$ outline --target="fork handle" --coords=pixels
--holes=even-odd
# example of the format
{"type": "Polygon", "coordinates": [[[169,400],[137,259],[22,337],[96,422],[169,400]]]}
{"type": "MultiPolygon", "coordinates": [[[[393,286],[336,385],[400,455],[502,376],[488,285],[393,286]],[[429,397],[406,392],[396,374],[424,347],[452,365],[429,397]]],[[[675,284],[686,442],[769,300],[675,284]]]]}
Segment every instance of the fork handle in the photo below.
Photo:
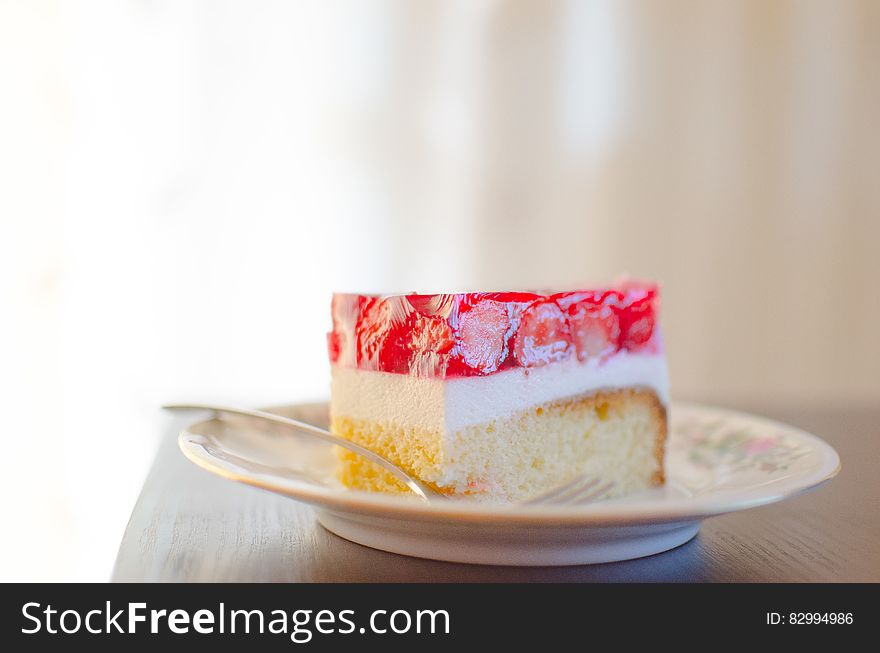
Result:
{"type": "Polygon", "coordinates": [[[386,458],[366,448],[348,440],[334,435],[327,430],[308,423],[261,410],[206,404],[169,404],[161,406],[163,409],[175,412],[197,410],[205,410],[220,414],[227,414],[243,416],[264,420],[283,425],[353,452],[380,466],[406,485],[411,491],[425,501],[429,501],[443,496],[420,481],[414,478],[397,465],[386,458]]]}

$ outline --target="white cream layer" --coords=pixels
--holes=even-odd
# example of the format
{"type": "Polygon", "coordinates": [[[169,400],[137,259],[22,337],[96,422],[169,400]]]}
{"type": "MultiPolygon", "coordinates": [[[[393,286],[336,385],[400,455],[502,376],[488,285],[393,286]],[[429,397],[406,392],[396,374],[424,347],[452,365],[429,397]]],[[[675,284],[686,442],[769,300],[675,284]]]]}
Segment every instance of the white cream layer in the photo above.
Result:
{"type": "Polygon", "coordinates": [[[575,359],[531,369],[516,368],[486,376],[445,379],[434,379],[332,366],[331,413],[336,416],[380,422],[388,422],[450,433],[471,425],[487,422],[539,404],[605,389],[636,387],[653,389],[665,406],[669,400],[668,375],[664,354],[632,353],[622,351],[602,363],[596,359],[581,363],[575,359]]]}

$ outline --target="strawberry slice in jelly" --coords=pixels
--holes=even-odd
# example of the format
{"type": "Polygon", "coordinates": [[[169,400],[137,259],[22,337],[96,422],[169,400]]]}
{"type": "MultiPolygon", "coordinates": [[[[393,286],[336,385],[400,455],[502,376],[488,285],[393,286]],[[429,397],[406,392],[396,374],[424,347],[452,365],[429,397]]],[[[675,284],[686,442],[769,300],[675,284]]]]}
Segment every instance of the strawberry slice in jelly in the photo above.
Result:
{"type": "Polygon", "coordinates": [[[390,305],[379,298],[369,298],[363,307],[358,318],[355,330],[357,342],[357,364],[361,366],[378,368],[378,353],[384,341],[390,316],[390,305]]]}
{"type": "Polygon", "coordinates": [[[570,329],[565,315],[557,303],[552,299],[544,299],[533,303],[522,311],[518,328],[513,339],[513,354],[518,363],[525,367],[540,366],[565,359],[571,354],[572,346],[570,329]]]}
{"type": "Polygon", "coordinates": [[[469,298],[470,300],[459,307],[457,331],[458,352],[465,366],[470,370],[479,374],[486,374],[496,371],[508,355],[507,339],[511,324],[506,304],[491,299],[469,298]]]}
{"type": "Polygon", "coordinates": [[[656,320],[655,303],[655,296],[652,292],[629,303],[618,310],[620,322],[620,346],[631,351],[638,351],[648,344],[654,332],[656,320]]]}
{"type": "Polygon", "coordinates": [[[583,293],[575,302],[570,304],[567,312],[572,339],[578,360],[583,361],[593,358],[608,356],[619,349],[620,323],[618,314],[614,309],[621,296],[613,291],[603,293],[583,293]]]}
{"type": "Polygon", "coordinates": [[[620,321],[620,346],[628,350],[637,351],[643,348],[651,341],[656,325],[656,316],[659,287],[652,283],[627,282],[620,286],[622,297],[617,309],[620,321]]]}
{"type": "Polygon", "coordinates": [[[408,346],[409,338],[409,330],[405,323],[406,313],[401,304],[401,297],[368,298],[361,311],[355,327],[357,347],[357,365],[362,368],[399,373],[408,373],[410,350],[408,346]]]}
{"type": "Polygon", "coordinates": [[[453,331],[446,319],[438,316],[429,317],[415,313],[410,317],[410,335],[409,348],[415,353],[425,353],[446,354],[451,350],[455,343],[453,331]]]}
{"type": "Polygon", "coordinates": [[[445,318],[439,316],[427,317],[416,312],[411,315],[409,323],[410,327],[409,356],[406,364],[408,373],[414,376],[433,378],[444,376],[449,354],[455,343],[453,330],[445,318]]]}

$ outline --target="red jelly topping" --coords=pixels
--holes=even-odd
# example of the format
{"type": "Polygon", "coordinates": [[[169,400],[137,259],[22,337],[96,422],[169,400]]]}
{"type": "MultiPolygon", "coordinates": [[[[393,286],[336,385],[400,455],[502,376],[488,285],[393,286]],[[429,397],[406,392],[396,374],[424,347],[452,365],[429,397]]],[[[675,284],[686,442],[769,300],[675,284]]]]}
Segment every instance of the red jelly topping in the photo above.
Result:
{"type": "Polygon", "coordinates": [[[548,295],[524,292],[510,292],[377,296],[335,293],[332,304],[333,329],[328,335],[328,349],[331,362],[346,367],[431,377],[479,376],[514,367],[537,367],[576,356],[578,360],[603,359],[620,350],[636,351],[660,348],[656,327],[659,292],[657,285],[629,282],[612,288],[567,292],[548,295]]]}

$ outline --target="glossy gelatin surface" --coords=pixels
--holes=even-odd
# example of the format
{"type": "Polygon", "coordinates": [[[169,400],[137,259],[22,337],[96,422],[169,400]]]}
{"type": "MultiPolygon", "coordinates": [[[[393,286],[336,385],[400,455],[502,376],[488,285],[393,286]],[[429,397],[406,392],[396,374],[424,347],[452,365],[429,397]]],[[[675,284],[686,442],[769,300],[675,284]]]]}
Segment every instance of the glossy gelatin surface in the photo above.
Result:
{"type": "Polygon", "coordinates": [[[390,295],[386,296],[337,293],[332,298],[333,329],[328,335],[329,356],[333,364],[361,369],[436,378],[489,375],[505,369],[537,367],[574,358],[580,361],[604,359],[621,351],[659,351],[660,345],[657,326],[659,291],[657,284],[629,282],[612,287],[545,294],[526,292],[500,292],[390,295]]]}

